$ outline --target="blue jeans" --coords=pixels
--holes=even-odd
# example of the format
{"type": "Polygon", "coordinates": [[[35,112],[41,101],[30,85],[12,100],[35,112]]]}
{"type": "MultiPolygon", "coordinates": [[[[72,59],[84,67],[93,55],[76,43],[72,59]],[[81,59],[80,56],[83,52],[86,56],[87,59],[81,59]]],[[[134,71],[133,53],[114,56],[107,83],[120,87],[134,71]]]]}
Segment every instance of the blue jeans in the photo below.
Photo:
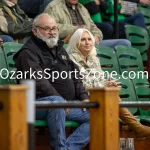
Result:
{"type": "MultiPolygon", "coordinates": [[[[88,144],[89,140],[89,112],[87,109],[85,112],[80,109],[70,109],[70,110],[67,116],[66,117],[65,109],[50,109],[48,110],[37,110],[36,113],[36,119],[46,119],[48,123],[49,134],[50,140],[50,144],[53,150],[67,150],[65,149],[74,150],[81,150],[88,144]],[[65,119],[79,122],[81,124],[66,140],[65,127],[65,119]]],[[[54,101],[63,102],[64,100],[64,99],[58,96],[47,96],[49,97],[45,97],[37,99],[37,101],[54,101]]]]}
{"type": "Polygon", "coordinates": [[[0,35],[0,38],[5,42],[14,42],[12,37],[11,37],[7,35],[0,35]]]}
{"type": "Polygon", "coordinates": [[[139,13],[132,15],[126,18],[125,18],[124,22],[127,24],[130,24],[138,26],[143,28],[147,28],[146,27],[144,19],[144,15],[140,13],[139,13]]]}
{"type": "Polygon", "coordinates": [[[125,30],[124,26],[128,24],[134,25],[137,26],[144,28],[146,28],[146,25],[144,19],[144,15],[140,13],[139,13],[132,15],[128,17],[123,20],[121,20],[117,23],[119,23],[119,38],[126,38],[125,30]]]}
{"type": "Polygon", "coordinates": [[[100,45],[101,45],[113,48],[113,49],[117,46],[126,46],[131,47],[131,42],[129,40],[123,39],[113,39],[111,40],[104,40],[100,41],[100,45]]]}

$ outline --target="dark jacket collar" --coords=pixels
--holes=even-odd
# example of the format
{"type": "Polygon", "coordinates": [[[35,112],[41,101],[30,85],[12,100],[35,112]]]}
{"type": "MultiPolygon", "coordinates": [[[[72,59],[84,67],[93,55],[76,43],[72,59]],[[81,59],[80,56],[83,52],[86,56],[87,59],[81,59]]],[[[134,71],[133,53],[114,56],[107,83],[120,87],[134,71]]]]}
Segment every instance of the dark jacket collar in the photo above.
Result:
{"type": "Polygon", "coordinates": [[[31,37],[24,45],[21,49],[21,50],[16,53],[13,58],[15,60],[18,56],[21,51],[27,48],[25,47],[30,43],[34,43],[36,45],[42,50],[43,48],[49,51],[52,49],[56,48],[58,51],[59,54],[64,48],[63,47],[63,43],[64,45],[63,41],[59,40],[58,39],[58,44],[54,47],[50,49],[44,41],[38,38],[33,35],[31,37]]]}

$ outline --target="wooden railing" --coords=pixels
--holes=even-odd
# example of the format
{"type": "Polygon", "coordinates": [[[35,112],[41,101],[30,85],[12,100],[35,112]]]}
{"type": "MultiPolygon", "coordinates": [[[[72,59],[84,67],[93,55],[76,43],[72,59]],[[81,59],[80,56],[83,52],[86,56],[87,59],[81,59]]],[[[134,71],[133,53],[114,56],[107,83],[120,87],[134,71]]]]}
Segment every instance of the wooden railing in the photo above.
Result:
{"type": "MultiPolygon", "coordinates": [[[[12,86],[0,87],[0,150],[27,150],[29,146],[28,146],[26,113],[26,92],[27,88],[25,86],[13,85],[12,86]]],[[[90,109],[90,145],[90,150],[101,150],[99,149],[106,150],[118,150],[119,148],[119,133],[118,110],[118,96],[119,88],[106,88],[102,89],[91,89],[90,92],[90,98],[91,102],[98,102],[100,105],[100,107],[90,109]]]]}

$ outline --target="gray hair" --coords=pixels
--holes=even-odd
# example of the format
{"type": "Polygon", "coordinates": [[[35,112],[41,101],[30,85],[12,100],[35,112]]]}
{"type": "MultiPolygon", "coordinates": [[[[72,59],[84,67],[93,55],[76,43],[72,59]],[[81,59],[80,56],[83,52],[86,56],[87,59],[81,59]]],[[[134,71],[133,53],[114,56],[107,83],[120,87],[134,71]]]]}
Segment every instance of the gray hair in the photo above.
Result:
{"type": "Polygon", "coordinates": [[[51,19],[56,20],[54,18],[47,13],[43,13],[39,15],[34,19],[32,27],[32,29],[37,28],[35,27],[39,25],[39,21],[41,17],[46,16],[47,16],[51,19]]]}

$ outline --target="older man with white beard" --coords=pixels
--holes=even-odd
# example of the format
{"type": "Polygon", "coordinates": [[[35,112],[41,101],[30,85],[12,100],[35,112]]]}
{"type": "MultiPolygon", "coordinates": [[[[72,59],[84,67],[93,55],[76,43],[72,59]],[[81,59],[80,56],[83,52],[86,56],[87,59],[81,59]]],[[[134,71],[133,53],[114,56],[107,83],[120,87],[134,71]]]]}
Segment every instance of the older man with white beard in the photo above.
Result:
{"type": "MultiPolygon", "coordinates": [[[[23,75],[25,74],[27,75],[23,77],[27,79],[33,78],[36,82],[36,101],[57,101],[61,102],[65,100],[78,100],[88,102],[88,95],[84,88],[81,80],[80,79],[79,72],[74,73],[78,68],[70,59],[68,55],[63,47],[63,42],[58,39],[58,32],[56,23],[54,19],[47,14],[43,13],[34,20],[32,29],[33,35],[25,44],[22,48],[14,57],[15,63],[16,63],[17,71],[21,71],[23,75]],[[71,75],[66,77],[66,73],[71,75]],[[34,73],[32,77],[30,73],[34,73]]],[[[36,119],[43,119],[47,120],[49,129],[50,143],[53,150],[82,150],[89,141],[89,111],[85,109],[51,109],[43,111],[41,110],[36,111],[36,119]],[[66,140],[65,129],[65,119],[77,121],[80,125],[66,140]]]]}

